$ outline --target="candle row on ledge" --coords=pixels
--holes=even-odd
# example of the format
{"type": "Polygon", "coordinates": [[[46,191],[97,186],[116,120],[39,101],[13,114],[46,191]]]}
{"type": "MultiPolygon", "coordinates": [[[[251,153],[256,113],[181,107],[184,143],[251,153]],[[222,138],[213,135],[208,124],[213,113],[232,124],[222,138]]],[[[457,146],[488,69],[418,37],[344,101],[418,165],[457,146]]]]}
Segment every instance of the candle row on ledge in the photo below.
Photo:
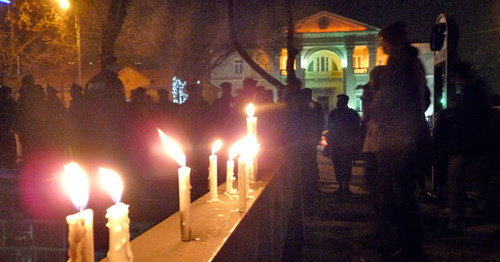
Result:
{"type": "MultiPolygon", "coordinates": [[[[69,228],[68,238],[69,246],[69,262],[94,262],[93,227],[93,211],[85,208],[88,202],[90,186],[87,176],[82,168],[76,162],[72,162],[64,166],[64,183],[67,191],[74,205],[80,211],[75,214],[66,217],[69,228]]],[[[130,245],[130,238],[129,227],[130,221],[128,216],[129,210],[127,205],[121,202],[121,198],[123,191],[123,182],[119,175],[113,170],[100,167],[99,171],[101,182],[112,198],[115,204],[107,209],[106,216],[109,222],[105,225],[109,228],[109,244],[108,257],[111,262],[126,261],[132,261],[133,257],[130,245]]]]}
{"type": "MultiPolygon", "coordinates": [[[[64,183],[71,199],[78,211],[77,213],[66,217],[69,228],[68,238],[69,242],[69,262],[94,262],[93,217],[93,211],[86,208],[88,202],[90,186],[87,176],[82,168],[75,161],[64,166],[64,183]]],[[[129,218],[129,206],[121,202],[121,198],[123,191],[123,181],[115,171],[100,167],[99,172],[101,181],[113,200],[115,204],[107,209],[106,216],[109,222],[105,225],[109,228],[109,242],[108,259],[112,262],[129,262],[134,260],[130,245],[129,218]]],[[[226,186],[226,194],[233,194],[237,193],[233,187],[234,177],[234,160],[238,155],[238,194],[239,200],[238,204],[240,212],[247,211],[246,203],[250,189],[249,181],[256,181],[256,156],[259,146],[257,142],[257,118],[253,116],[255,108],[251,103],[247,108],[247,129],[248,135],[240,141],[238,141],[231,147],[227,163],[226,186]]],[[[179,182],[179,208],[181,227],[181,241],[191,241],[191,235],[190,205],[191,201],[190,168],[186,166],[186,157],[180,147],[171,139],[158,129],[162,143],[167,152],[173,157],[180,166],[178,170],[179,182]]],[[[218,201],[217,188],[217,158],[215,154],[222,146],[222,140],[217,140],[212,147],[212,153],[209,157],[209,175],[210,201],[218,201]]]]}
{"type": "MultiPolygon", "coordinates": [[[[248,197],[249,190],[249,180],[256,182],[256,156],[259,146],[257,143],[257,118],[253,116],[255,109],[251,102],[247,107],[247,131],[248,135],[241,141],[235,143],[230,150],[227,163],[226,186],[226,194],[235,194],[233,186],[234,176],[234,160],[239,154],[238,163],[238,186],[239,208],[240,212],[246,211],[246,201],[248,197]]],[[[181,228],[181,241],[191,241],[191,236],[190,204],[191,200],[190,189],[191,189],[190,180],[190,168],[186,166],[186,157],[179,145],[158,128],[158,132],[163,145],[168,154],[173,157],[180,166],[178,170],[179,182],[179,208],[181,228]]],[[[218,201],[217,184],[217,155],[215,154],[222,146],[222,140],[217,140],[212,147],[212,153],[209,157],[209,187],[210,201],[218,201]]]]}

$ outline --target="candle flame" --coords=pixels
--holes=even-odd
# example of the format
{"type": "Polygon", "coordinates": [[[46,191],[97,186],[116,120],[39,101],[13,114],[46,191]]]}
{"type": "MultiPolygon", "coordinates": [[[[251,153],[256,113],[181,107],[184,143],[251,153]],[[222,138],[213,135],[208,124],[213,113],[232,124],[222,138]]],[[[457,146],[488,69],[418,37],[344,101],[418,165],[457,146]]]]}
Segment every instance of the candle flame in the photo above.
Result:
{"type": "Polygon", "coordinates": [[[172,156],[177,163],[182,167],[186,165],[186,158],[179,145],[173,140],[166,135],[159,128],[158,131],[163,145],[166,150],[167,150],[168,154],[172,156]]]}
{"type": "Polygon", "coordinates": [[[222,145],[222,141],[219,139],[215,141],[212,146],[212,151],[211,149],[212,154],[214,154],[219,150],[221,149],[222,145]]]}
{"type": "Polygon", "coordinates": [[[115,204],[121,202],[121,199],[123,191],[124,185],[123,187],[123,182],[121,178],[118,173],[117,173],[113,170],[105,168],[99,167],[98,171],[99,171],[101,183],[108,193],[109,193],[115,204]]]}
{"type": "Polygon", "coordinates": [[[87,176],[84,171],[77,163],[73,162],[65,165],[64,168],[64,185],[73,203],[78,210],[83,210],[86,206],[88,202],[89,194],[89,181],[87,176]]]}
{"type": "Polygon", "coordinates": [[[240,147],[240,155],[247,158],[255,157],[259,149],[260,145],[261,144],[257,144],[256,138],[253,136],[247,135],[242,139],[240,147]]]}
{"type": "Polygon", "coordinates": [[[253,117],[255,111],[255,107],[254,107],[253,103],[250,103],[246,108],[246,112],[248,117],[253,117]]]}
{"type": "Polygon", "coordinates": [[[235,158],[239,153],[240,147],[240,141],[236,141],[230,149],[229,154],[229,159],[231,160],[235,158]]]}

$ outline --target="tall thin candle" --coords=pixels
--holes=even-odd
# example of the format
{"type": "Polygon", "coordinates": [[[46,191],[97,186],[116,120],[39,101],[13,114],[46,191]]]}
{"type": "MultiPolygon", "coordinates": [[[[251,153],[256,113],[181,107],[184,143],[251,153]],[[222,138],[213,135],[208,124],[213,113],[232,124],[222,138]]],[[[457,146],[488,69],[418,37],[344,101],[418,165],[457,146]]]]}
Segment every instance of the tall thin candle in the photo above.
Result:
{"type": "Polygon", "coordinates": [[[158,129],[158,130],[162,143],[168,154],[172,156],[180,166],[178,170],[179,182],[179,207],[180,211],[181,233],[181,241],[191,241],[191,231],[190,208],[190,204],[191,200],[190,189],[191,188],[190,181],[190,173],[191,169],[188,167],[186,167],[186,158],[180,147],[171,139],[158,129]]]}
{"type": "Polygon", "coordinates": [[[212,146],[212,153],[209,158],[209,184],[210,200],[214,200],[218,199],[217,186],[217,155],[214,154],[222,147],[222,142],[219,138],[219,140],[215,141],[212,146]]]}
{"type": "Polygon", "coordinates": [[[234,143],[229,152],[229,158],[227,162],[226,177],[226,193],[230,194],[234,191],[233,188],[233,181],[235,180],[234,175],[234,158],[238,155],[239,145],[239,141],[238,141],[234,143]]]}

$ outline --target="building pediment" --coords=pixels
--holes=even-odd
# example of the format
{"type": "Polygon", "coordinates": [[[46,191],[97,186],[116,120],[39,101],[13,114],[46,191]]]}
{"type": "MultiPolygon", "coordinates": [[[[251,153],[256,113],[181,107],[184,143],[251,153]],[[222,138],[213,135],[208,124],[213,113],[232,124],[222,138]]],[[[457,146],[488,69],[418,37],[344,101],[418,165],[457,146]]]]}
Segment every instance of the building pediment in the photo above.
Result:
{"type": "Polygon", "coordinates": [[[301,33],[323,33],[340,32],[363,31],[379,31],[379,29],[375,27],[332,13],[326,11],[322,11],[315,14],[302,19],[296,22],[295,25],[296,32],[301,33]]]}

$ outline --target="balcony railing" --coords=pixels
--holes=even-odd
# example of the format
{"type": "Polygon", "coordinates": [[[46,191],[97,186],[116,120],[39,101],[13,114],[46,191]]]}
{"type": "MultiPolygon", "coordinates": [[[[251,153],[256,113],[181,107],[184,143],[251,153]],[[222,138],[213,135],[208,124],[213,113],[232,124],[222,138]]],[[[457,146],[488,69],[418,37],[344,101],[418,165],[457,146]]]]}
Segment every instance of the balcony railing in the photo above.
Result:
{"type": "Polygon", "coordinates": [[[306,79],[341,79],[343,74],[342,71],[317,71],[315,72],[305,72],[305,75],[306,79]]]}
{"type": "Polygon", "coordinates": [[[366,67],[355,67],[354,70],[354,74],[366,74],[368,73],[368,69],[370,68],[366,67]]]}

